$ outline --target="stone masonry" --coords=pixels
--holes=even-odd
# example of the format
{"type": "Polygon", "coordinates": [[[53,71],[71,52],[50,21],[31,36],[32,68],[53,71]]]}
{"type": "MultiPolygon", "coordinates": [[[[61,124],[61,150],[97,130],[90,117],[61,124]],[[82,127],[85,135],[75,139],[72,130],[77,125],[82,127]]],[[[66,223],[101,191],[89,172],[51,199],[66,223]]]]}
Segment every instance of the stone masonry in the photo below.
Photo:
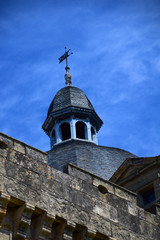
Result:
{"type": "Polygon", "coordinates": [[[84,239],[89,240],[93,239],[136,240],[159,240],[160,232],[160,215],[154,215],[137,206],[136,194],[125,189],[115,184],[96,176],[71,164],[68,165],[68,173],[64,173],[47,165],[47,154],[41,151],[3,134],[0,134],[0,166],[1,170],[0,175],[0,240],[20,239],[27,240],[46,240],[75,239],[80,240],[84,239]]]}

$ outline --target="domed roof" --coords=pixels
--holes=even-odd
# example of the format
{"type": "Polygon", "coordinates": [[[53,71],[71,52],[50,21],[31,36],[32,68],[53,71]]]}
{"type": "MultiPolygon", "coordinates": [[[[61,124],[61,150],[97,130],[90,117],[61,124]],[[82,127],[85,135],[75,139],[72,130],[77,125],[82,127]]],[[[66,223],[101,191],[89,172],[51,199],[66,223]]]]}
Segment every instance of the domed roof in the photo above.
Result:
{"type": "Polygon", "coordinates": [[[58,91],[50,105],[48,112],[48,116],[51,112],[59,111],[57,110],[63,109],[70,106],[77,107],[86,108],[84,109],[94,110],[94,109],[91,103],[87,97],[84,93],[83,91],[78,88],[71,86],[66,86],[58,91]]]}
{"type": "Polygon", "coordinates": [[[95,145],[94,143],[81,141],[77,139],[75,141],[73,138],[73,140],[57,145],[54,147],[54,151],[52,150],[48,152],[50,161],[50,166],[58,169],[59,170],[63,171],[64,167],[68,165],[68,163],[71,163],[91,173],[104,179],[109,180],[121,165],[127,158],[136,158],[137,156],[127,151],[118,148],[110,147],[95,145]],[[72,159],[71,157],[72,154],[72,159]],[[60,164],[57,163],[62,163],[60,164]]]}

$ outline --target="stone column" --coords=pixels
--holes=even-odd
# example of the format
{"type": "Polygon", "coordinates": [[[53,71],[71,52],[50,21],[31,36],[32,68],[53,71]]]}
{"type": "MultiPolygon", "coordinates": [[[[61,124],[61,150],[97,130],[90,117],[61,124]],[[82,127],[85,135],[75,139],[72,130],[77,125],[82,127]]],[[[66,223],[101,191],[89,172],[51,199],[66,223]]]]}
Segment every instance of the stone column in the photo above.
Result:
{"type": "Polygon", "coordinates": [[[70,124],[71,130],[71,137],[72,139],[76,139],[76,121],[73,117],[72,115],[70,124]]]}
{"type": "Polygon", "coordinates": [[[97,132],[94,136],[93,141],[94,139],[94,144],[95,142],[98,146],[98,143],[97,132]]]}
{"type": "Polygon", "coordinates": [[[62,141],[59,128],[60,124],[58,123],[56,123],[55,126],[55,131],[56,139],[56,143],[58,143],[62,141]]]}
{"type": "Polygon", "coordinates": [[[50,133],[50,146],[51,150],[56,142],[56,137],[53,137],[52,135],[53,131],[55,131],[53,128],[52,131],[50,133]]]}
{"type": "Polygon", "coordinates": [[[87,139],[88,141],[92,141],[91,134],[91,125],[88,119],[87,120],[86,124],[87,126],[87,139]]]}

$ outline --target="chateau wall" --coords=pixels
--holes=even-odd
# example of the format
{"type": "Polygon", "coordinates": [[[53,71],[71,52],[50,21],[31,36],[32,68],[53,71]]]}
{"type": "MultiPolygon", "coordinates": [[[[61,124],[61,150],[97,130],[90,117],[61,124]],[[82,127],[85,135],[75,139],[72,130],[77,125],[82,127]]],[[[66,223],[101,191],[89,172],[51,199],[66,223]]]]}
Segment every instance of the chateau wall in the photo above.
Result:
{"type": "Polygon", "coordinates": [[[160,229],[160,216],[151,214],[136,206],[136,194],[122,188],[108,181],[106,181],[71,164],[69,165],[67,174],[52,168],[47,165],[47,154],[22,143],[3,134],[0,134],[0,223],[1,227],[0,234],[1,239],[5,240],[18,239],[58,239],[88,239],[86,240],[95,239],[140,240],[159,239],[160,229]]]}

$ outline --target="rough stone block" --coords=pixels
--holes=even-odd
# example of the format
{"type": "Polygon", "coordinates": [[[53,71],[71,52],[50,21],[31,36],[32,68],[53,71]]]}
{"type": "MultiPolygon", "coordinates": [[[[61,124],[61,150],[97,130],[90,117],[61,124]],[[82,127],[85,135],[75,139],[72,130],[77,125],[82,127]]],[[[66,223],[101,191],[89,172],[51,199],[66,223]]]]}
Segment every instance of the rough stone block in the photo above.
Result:
{"type": "Polygon", "coordinates": [[[6,162],[4,158],[0,156],[0,172],[1,174],[5,174],[6,172],[5,168],[6,162]]]}
{"type": "Polygon", "coordinates": [[[14,150],[19,152],[23,154],[25,154],[25,146],[21,143],[14,141],[14,150]]]}
{"type": "Polygon", "coordinates": [[[156,204],[156,212],[157,216],[159,216],[160,218],[160,204],[156,204]]]}
{"type": "Polygon", "coordinates": [[[112,237],[118,240],[130,240],[130,231],[127,230],[129,229],[121,227],[117,225],[111,224],[112,233],[112,237]]]}
{"type": "Polygon", "coordinates": [[[7,153],[6,149],[1,149],[0,147],[0,157],[5,158],[7,157],[7,153]]]}
{"type": "Polygon", "coordinates": [[[105,181],[103,181],[97,178],[93,178],[93,185],[97,186],[98,187],[100,185],[104,186],[108,191],[110,193],[114,194],[114,186],[112,184],[105,181]]]}
{"type": "Polygon", "coordinates": [[[148,240],[148,238],[145,238],[143,237],[139,234],[130,233],[130,240],[148,240]]]}
{"type": "Polygon", "coordinates": [[[118,209],[119,208],[123,209],[124,211],[128,212],[127,205],[128,207],[128,201],[125,199],[119,197],[113,194],[106,194],[106,199],[108,204],[118,209]]]}
{"type": "Polygon", "coordinates": [[[91,214],[90,216],[90,220],[88,224],[90,225],[90,230],[92,225],[92,229],[94,229],[98,232],[105,235],[106,236],[110,237],[111,235],[111,225],[110,221],[105,218],[102,217],[97,215],[98,214],[91,214]]]}
{"type": "Polygon", "coordinates": [[[111,207],[108,205],[104,206],[106,207],[99,206],[101,205],[96,204],[93,209],[93,212],[103,217],[105,217],[109,219],[110,219],[110,211],[111,207]]]}
{"type": "Polygon", "coordinates": [[[92,181],[92,175],[89,174],[89,173],[82,170],[78,168],[73,166],[74,165],[69,164],[68,167],[68,173],[71,175],[76,177],[77,178],[84,180],[89,183],[92,183],[93,179],[92,181]]]}
{"type": "Polygon", "coordinates": [[[135,193],[125,190],[127,189],[122,189],[118,187],[115,187],[115,195],[116,195],[129,201],[135,202],[136,203],[137,202],[136,195],[135,193]]]}
{"type": "Polygon", "coordinates": [[[35,160],[36,160],[46,163],[48,162],[47,155],[47,153],[39,151],[35,149],[28,146],[26,146],[26,153],[27,155],[35,160]]]}
{"type": "Polygon", "coordinates": [[[152,239],[159,239],[160,233],[160,226],[156,226],[152,224],[145,222],[147,221],[141,220],[140,219],[139,226],[140,224],[141,234],[143,234],[145,238],[152,239]]]}
{"type": "Polygon", "coordinates": [[[10,233],[6,231],[7,232],[0,232],[0,239],[3,240],[9,240],[11,236],[11,234],[10,233]]]}
{"type": "Polygon", "coordinates": [[[122,208],[119,208],[117,209],[118,213],[118,221],[120,225],[131,230],[132,231],[139,234],[140,232],[141,234],[141,230],[139,224],[139,219],[137,217],[130,214],[122,208]]]}
{"type": "Polygon", "coordinates": [[[131,215],[138,216],[138,209],[137,205],[133,202],[128,202],[128,211],[131,215]]]}
{"type": "Polygon", "coordinates": [[[7,146],[7,148],[13,148],[13,139],[8,136],[4,134],[0,133],[0,141],[4,142],[7,146]]]}

